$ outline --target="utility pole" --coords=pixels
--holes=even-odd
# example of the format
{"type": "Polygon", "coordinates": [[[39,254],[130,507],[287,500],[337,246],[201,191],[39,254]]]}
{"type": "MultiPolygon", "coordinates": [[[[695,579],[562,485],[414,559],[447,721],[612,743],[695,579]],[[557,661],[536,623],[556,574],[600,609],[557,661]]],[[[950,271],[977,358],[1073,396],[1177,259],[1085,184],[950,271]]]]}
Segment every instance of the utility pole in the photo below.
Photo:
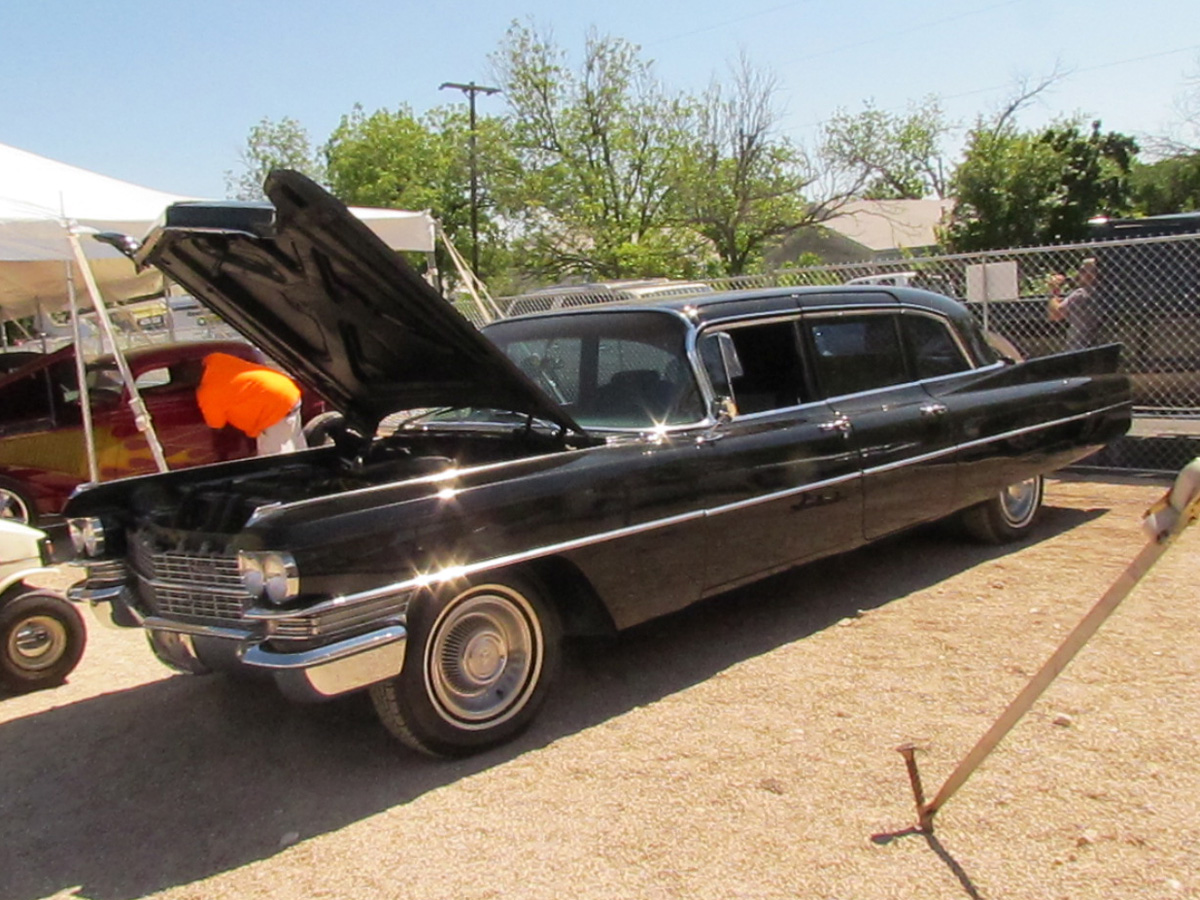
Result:
{"type": "Polygon", "coordinates": [[[478,250],[478,182],[476,140],[476,95],[480,93],[487,95],[499,93],[501,88],[478,85],[472,81],[466,84],[447,82],[440,85],[440,90],[449,88],[459,90],[467,95],[469,102],[469,153],[470,175],[470,221],[472,238],[471,257],[472,272],[477,278],[479,273],[478,250]]]}

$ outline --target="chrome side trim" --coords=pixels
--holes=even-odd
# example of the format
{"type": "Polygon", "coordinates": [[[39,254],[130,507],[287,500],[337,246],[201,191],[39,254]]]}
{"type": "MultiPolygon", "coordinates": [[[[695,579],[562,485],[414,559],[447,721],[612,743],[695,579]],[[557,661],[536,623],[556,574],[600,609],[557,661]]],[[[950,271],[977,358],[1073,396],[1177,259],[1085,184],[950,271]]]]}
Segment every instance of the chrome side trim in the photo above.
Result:
{"type": "MultiPolygon", "coordinates": [[[[399,482],[369,485],[340,493],[338,497],[367,496],[376,493],[393,490],[400,484],[423,484],[430,487],[429,493],[400,500],[396,503],[423,502],[437,494],[437,488],[461,479],[516,465],[533,465],[545,459],[561,461],[575,454],[583,454],[595,448],[584,447],[483,464],[463,468],[450,468],[437,472],[418,476],[399,482]]],[[[292,511],[326,502],[329,497],[311,497],[286,503],[269,504],[256,508],[247,521],[247,526],[259,523],[263,519],[280,510],[292,511]]],[[[584,430],[593,437],[601,431],[600,429],[584,430]]],[[[672,429],[679,430],[696,426],[672,426],[672,429]]],[[[636,434],[648,429],[628,429],[636,434]]]]}
{"type": "Polygon", "coordinates": [[[845,483],[860,478],[945,456],[966,449],[1012,438],[1129,407],[1129,402],[1123,402],[1054,420],[995,434],[920,456],[801,486],[707,509],[698,510],[592,535],[453,567],[407,579],[355,594],[340,597],[328,602],[348,603],[380,597],[391,593],[421,589],[488,570],[510,566],[608,541],[627,537],[664,527],[670,527],[791,497],[845,483]]]}
{"type": "Polygon", "coordinates": [[[933,384],[987,373],[994,369],[1002,368],[1006,364],[1002,361],[998,361],[986,365],[978,366],[943,375],[935,376],[923,379],[919,379],[917,383],[923,385],[933,384]]]}
{"type": "Polygon", "coordinates": [[[408,599],[407,592],[398,592],[394,590],[372,589],[371,590],[349,595],[340,595],[312,606],[301,609],[286,610],[272,609],[254,606],[246,610],[244,617],[249,620],[274,622],[311,619],[325,614],[342,611],[368,600],[382,598],[394,593],[404,593],[405,595],[397,598],[397,607],[402,611],[401,604],[406,604],[408,599]]]}
{"type": "Polygon", "coordinates": [[[1128,405],[1127,403],[1119,403],[1095,410],[1032,426],[1028,426],[946,447],[939,450],[891,463],[862,470],[865,477],[925,462],[956,453],[962,450],[972,448],[1010,439],[1052,427],[1069,423],[1112,411],[1128,405]]]}
{"type": "Polygon", "coordinates": [[[711,516],[753,507],[765,503],[785,499],[815,490],[819,490],[851,481],[861,479],[862,474],[859,470],[855,472],[790,489],[710,508],[704,512],[704,516],[711,516]]]}

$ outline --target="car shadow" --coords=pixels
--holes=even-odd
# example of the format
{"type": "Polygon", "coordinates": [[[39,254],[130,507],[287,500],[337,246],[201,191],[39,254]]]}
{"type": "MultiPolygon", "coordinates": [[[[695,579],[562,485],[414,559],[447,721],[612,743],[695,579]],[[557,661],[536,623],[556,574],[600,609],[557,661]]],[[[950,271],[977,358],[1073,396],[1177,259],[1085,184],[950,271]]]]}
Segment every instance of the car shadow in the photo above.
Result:
{"type": "MultiPolygon", "coordinates": [[[[0,897],[27,900],[74,889],[93,900],[125,900],[198,880],[274,855],[293,842],[331,832],[694,685],[731,666],[817,632],[846,617],[885,605],[1010,550],[948,539],[938,528],[926,528],[785,573],[625,632],[616,639],[571,642],[562,680],[531,729],[511,744],[465,760],[435,761],[404,750],[377,724],[363,695],[316,707],[284,703],[271,684],[179,676],[99,696],[0,725],[0,841],[8,861],[0,870],[0,897]]],[[[1048,507],[1036,540],[1051,538],[1105,512],[1048,507]]]]}

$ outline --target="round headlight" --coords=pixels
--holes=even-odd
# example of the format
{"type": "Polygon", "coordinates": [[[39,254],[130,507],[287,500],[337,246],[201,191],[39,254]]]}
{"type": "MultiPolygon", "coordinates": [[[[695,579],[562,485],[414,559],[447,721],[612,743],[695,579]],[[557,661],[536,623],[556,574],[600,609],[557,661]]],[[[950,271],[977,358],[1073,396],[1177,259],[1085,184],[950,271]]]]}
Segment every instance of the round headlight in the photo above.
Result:
{"type": "Polygon", "coordinates": [[[294,559],[287,553],[269,553],[262,559],[264,583],[263,594],[265,600],[274,605],[280,605],[295,596],[299,589],[297,568],[294,559]]]}
{"type": "Polygon", "coordinates": [[[273,605],[282,605],[299,594],[299,574],[294,558],[289,553],[268,551],[241,551],[238,556],[239,575],[246,590],[254,599],[262,599],[273,605]]]}
{"type": "Polygon", "coordinates": [[[263,571],[260,558],[258,554],[243,551],[238,554],[238,565],[240,578],[244,587],[251,597],[258,598],[262,596],[264,581],[263,571]]]}
{"type": "Polygon", "coordinates": [[[103,525],[100,519],[95,517],[69,519],[68,528],[73,547],[76,554],[88,557],[98,557],[104,553],[105,545],[105,534],[103,525]]]}

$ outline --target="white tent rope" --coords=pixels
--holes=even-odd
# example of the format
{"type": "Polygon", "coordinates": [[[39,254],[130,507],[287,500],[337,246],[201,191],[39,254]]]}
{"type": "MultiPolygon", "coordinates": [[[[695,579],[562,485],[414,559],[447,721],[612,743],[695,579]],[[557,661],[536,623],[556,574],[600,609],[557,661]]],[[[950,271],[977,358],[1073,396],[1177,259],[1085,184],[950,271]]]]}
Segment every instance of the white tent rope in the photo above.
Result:
{"type": "Polygon", "coordinates": [[[485,286],[470,269],[461,255],[454,246],[439,223],[437,223],[437,233],[440,237],[466,289],[471,296],[485,323],[504,317],[502,313],[485,286]]]}

